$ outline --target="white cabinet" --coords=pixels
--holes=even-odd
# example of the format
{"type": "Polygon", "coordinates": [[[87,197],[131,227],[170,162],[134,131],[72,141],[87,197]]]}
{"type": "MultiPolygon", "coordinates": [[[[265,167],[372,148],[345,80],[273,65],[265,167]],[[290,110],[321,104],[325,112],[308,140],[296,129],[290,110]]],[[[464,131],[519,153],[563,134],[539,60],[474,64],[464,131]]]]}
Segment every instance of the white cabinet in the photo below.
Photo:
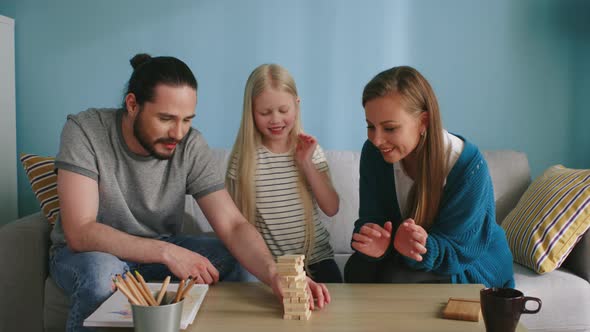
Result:
{"type": "Polygon", "coordinates": [[[16,140],[15,64],[14,20],[10,18],[0,15],[0,225],[13,220],[17,218],[17,165],[16,140]]]}

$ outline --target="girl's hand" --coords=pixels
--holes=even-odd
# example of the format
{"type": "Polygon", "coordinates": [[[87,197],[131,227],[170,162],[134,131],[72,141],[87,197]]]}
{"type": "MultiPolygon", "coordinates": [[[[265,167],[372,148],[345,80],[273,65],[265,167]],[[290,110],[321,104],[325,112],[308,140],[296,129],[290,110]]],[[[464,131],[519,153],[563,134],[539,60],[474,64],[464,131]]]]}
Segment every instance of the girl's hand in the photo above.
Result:
{"type": "Polygon", "coordinates": [[[317,145],[317,140],[313,136],[302,133],[298,134],[298,140],[296,148],[295,157],[296,162],[301,166],[307,163],[311,163],[313,154],[317,145]]]}
{"type": "Polygon", "coordinates": [[[354,233],[352,239],[353,239],[352,246],[354,249],[368,256],[376,258],[384,255],[391,242],[392,224],[389,220],[382,227],[374,223],[367,223],[360,228],[359,233],[354,233]]]}
{"type": "Polygon", "coordinates": [[[415,260],[419,262],[422,261],[422,255],[427,252],[426,246],[426,242],[428,235],[424,228],[418,225],[416,225],[414,219],[408,219],[401,224],[396,233],[394,239],[394,248],[401,254],[407,257],[415,260]]]}

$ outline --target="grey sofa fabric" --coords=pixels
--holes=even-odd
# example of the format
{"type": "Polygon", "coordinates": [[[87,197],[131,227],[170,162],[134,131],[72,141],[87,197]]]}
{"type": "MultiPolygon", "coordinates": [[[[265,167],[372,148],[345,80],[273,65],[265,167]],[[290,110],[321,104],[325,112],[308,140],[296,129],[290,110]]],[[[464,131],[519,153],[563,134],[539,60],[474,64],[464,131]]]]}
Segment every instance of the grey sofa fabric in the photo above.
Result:
{"type": "Polygon", "coordinates": [[[49,275],[45,282],[45,295],[43,316],[44,324],[46,331],[49,330],[63,331],[64,327],[66,324],[70,303],[69,299],[58,285],[54,281],[49,275]]]}
{"type": "Polygon", "coordinates": [[[506,150],[497,150],[493,151],[484,151],[484,155],[493,181],[494,194],[496,205],[496,220],[499,225],[515,206],[519,199],[526,190],[531,182],[530,177],[530,170],[528,160],[524,154],[516,151],[506,150]]]}
{"type": "MultiPolygon", "coordinates": [[[[587,312],[590,307],[590,284],[585,280],[577,276],[566,269],[561,268],[541,275],[517,263],[513,263],[516,287],[528,296],[540,297],[543,302],[541,312],[532,315],[528,314],[521,315],[520,320],[530,332],[590,331],[590,317],[587,312]]],[[[530,304],[530,309],[534,309],[536,305],[530,304]]]]}
{"type": "Polygon", "coordinates": [[[0,230],[0,292],[0,332],[25,331],[43,331],[44,290],[45,282],[48,272],[49,225],[47,220],[40,213],[36,213],[3,226],[0,230]]]}

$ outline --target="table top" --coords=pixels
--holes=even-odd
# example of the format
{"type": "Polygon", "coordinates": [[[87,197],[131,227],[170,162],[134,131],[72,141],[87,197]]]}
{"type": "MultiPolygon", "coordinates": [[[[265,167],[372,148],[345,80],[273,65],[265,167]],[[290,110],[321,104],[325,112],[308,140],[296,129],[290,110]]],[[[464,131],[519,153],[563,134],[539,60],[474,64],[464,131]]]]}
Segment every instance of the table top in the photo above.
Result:
{"type": "MultiPolygon", "coordinates": [[[[322,310],[314,311],[309,321],[283,320],[282,305],[267,286],[259,283],[221,283],[210,288],[193,324],[186,331],[254,331],[258,332],[273,331],[287,332],[292,331],[408,331],[486,331],[482,318],[477,322],[442,319],[442,311],[450,297],[479,299],[479,291],[484,285],[464,284],[460,285],[442,284],[327,284],[333,301],[322,310]]],[[[521,323],[516,331],[526,331],[521,323]]]]}
{"type": "MultiPolygon", "coordinates": [[[[429,331],[453,332],[468,331],[485,331],[483,319],[478,322],[451,320],[442,318],[442,311],[450,297],[479,299],[479,291],[484,285],[470,284],[327,284],[333,301],[324,309],[313,311],[309,321],[284,320],[282,305],[268,287],[260,283],[235,283],[225,282],[211,286],[194,322],[184,331],[193,332],[207,331],[270,332],[336,331],[340,332],[353,331],[429,331]]],[[[516,331],[527,331],[520,323],[516,331]]],[[[124,329],[110,329],[114,332],[124,329]]]]}

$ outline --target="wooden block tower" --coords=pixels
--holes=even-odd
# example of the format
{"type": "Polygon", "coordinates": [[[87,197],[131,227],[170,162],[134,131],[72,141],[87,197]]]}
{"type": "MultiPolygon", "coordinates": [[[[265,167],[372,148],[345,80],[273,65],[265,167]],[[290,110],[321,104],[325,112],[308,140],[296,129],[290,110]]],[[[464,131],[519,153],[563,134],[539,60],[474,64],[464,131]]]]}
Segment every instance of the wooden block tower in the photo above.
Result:
{"type": "Polygon", "coordinates": [[[277,265],[278,273],[281,279],[283,296],[284,314],[283,318],[293,320],[307,320],[311,317],[311,312],[309,308],[309,296],[306,287],[307,285],[304,267],[304,255],[285,255],[277,257],[277,265]]]}

